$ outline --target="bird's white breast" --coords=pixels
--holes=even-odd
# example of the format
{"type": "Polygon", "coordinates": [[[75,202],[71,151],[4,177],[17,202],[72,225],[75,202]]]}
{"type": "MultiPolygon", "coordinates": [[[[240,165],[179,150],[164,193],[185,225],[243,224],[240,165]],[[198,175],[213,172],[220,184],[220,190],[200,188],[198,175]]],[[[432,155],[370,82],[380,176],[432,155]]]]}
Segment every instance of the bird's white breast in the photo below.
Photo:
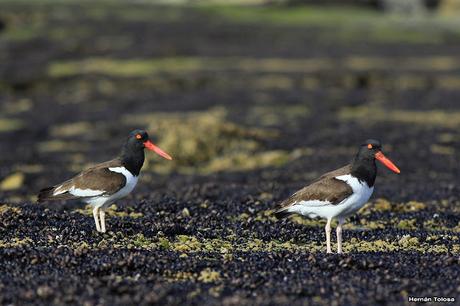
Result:
{"type": "Polygon", "coordinates": [[[138,176],[134,176],[131,172],[124,167],[112,167],[114,168],[109,168],[110,171],[120,173],[125,176],[126,181],[125,186],[111,196],[112,200],[118,199],[124,197],[130,193],[135,187],[137,183],[138,179],[138,176]]]}
{"type": "Polygon", "coordinates": [[[119,190],[113,194],[108,196],[95,196],[87,200],[87,204],[88,203],[94,206],[99,207],[103,206],[105,207],[109,205],[115,201],[122,198],[126,196],[134,189],[136,185],[138,180],[138,176],[134,176],[131,172],[124,167],[110,167],[109,170],[113,172],[120,173],[125,176],[126,181],[124,186],[119,190]]]}
{"type": "Polygon", "coordinates": [[[360,181],[355,177],[351,175],[343,175],[341,176],[337,176],[336,179],[341,180],[345,182],[352,188],[353,192],[350,196],[337,205],[343,207],[343,209],[340,214],[345,216],[350,214],[360,209],[369,199],[373,193],[374,187],[369,187],[365,181],[360,181]]]}

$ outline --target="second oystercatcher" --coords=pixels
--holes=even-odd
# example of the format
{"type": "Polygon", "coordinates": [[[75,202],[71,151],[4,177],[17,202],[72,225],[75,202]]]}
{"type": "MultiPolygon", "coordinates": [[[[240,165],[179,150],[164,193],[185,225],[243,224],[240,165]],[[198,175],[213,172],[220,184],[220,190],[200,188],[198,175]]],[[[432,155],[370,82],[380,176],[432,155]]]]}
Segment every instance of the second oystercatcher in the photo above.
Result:
{"type": "Polygon", "coordinates": [[[333,218],[338,217],[337,236],[337,245],[338,253],[342,253],[342,226],[346,217],[359,210],[369,199],[372,194],[377,173],[376,158],[392,171],[399,174],[400,170],[382,153],[380,141],[370,139],[361,145],[357,154],[352,162],[348,165],[334,171],[326,173],[309,185],[298,191],[280,204],[280,208],[274,214],[279,218],[285,217],[291,214],[299,214],[310,217],[320,217],[328,219],[325,227],[327,247],[327,253],[331,253],[331,222],[333,218]]]}
{"type": "Polygon", "coordinates": [[[137,183],[139,174],[144,162],[145,157],[144,152],[145,148],[154,152],[166,159],[172,160],[171,156],[153,144],[149,139],[147,132],[143,130],[135,130],[130,133],[128,138],[122,149],[120,156],[110,161],[99,164],[84,171],[72,178],[62,183],[41,190],[38,196],[38,202],[50,200],[60,200],[79,199],[93,206],[93,214],[97,231],[102,232],[106,232],[105,219],[105,209],[115,201],[124,197],[129,194],[133,190],[137,183]]]}

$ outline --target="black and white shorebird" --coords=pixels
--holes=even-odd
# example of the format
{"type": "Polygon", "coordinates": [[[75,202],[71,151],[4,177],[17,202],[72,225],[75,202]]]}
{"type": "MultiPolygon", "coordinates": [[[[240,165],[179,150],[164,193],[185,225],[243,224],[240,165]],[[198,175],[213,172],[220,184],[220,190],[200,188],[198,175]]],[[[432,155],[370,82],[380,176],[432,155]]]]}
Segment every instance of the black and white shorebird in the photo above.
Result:
{"type": "Polygon", "coordinates": [[[144,153],[144,149],[148,149],[169,160],[172,160],[171,156],[153,144],[150,140],[146,131],[142,130],[135,130],[130,133],[119,157],[114,159],[94,166],[80,173],[74,177],[64,182],[51,187],[45,188],[40,191],[38,197],[38,202],[53,200],[62,200],[79,199],[93,206],[93,214],[97,232],[106,232],[105,219],[105,211],[113,202],[126,196],[133,190],[137,183],[140,171],[143,165],[145,157],[144,153]]]}
{"type": "Polygon", "coordinates": [[[345,218],[359,210],[369,199],[373,192],[377,171],[376,158],[392,171],[399,174],[400,170],[381,152],[381,145],[379,141],[371,139],[361,145],[357,154],[352,162],[348,165],[334,171],[329,172],[323,175],[309,185],[298,191],[281,203],[275,214],[279,219],[294,214],[298,214],[310,217],[320,217],[328,219],[325,227],[327,246],[327,253],[331,253],[331,222],[333,218],[338,218],[337,235],[337,245],[338,253],[342,253],[342,227],[345,218]]]}

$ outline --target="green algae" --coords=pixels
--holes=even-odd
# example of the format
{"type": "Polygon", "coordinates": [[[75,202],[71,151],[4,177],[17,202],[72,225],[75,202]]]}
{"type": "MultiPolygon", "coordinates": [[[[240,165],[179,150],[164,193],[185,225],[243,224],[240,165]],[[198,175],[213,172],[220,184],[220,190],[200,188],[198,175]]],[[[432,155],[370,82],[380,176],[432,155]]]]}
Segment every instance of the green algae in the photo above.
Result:
{"type": "MultiPolygon", "coordinates": [[[[434,71],[451,72],[460,67],[460,60],[452,56],[415,57],[396,58],[352,56],[341,59],[323,57],[311,58],[275,58],[231,57],[174,57],[129,59],[109,58],[100,58],[96,57],[76,60],[62,60],[49,63],[46,73],[53,78],[59,78],[80,75],[90,75],[95,74],[128,79],[133,78],[143,78],[142,82],[153,82],[159,89],[170,86],[157,77],[166,75],[185,76],[200,71],[216,72],[226,70],[243,72],[262,73],[266,75],[244,84],[255,89],[254,102],[266,102],[269,97],[257,93],[269,89],[288,91],[295,86],[291,78],[281,75],[281,73],[312,73],[322,71],[330,71],[336,69],[342,69],[353,72],[359,72],[372,70],[385,71],[389,65],[402,71],[396,80],[383,79],[377,75],[371,75],[370,86],[379,86],[384,85],[401,89],[420,88],[426,87],[432,81],[421,76],[406,71],[434,71]]],[[[356,86],[356,77],[348,73],[342,80],[342,85],[346,88],[356,86]]],[[[317,80],[309,77],[304,80],[304,86],[308,88],[318,88],[317,80]]],[[[233,79],[222,84],[222,80],[212,80],[223,90],[228,86],[228,82],[239,82],[233,79]]],[[[258,113],[257,106],[252,112],[258,113]]],[[[288,112],[295,115],[297,112],[288,112]]],[[[402,120],[404,114],[398,119],[402,120]]],[[[438,86],[444,86],[440,82],[438,86]]]]}
{"type": "Polygon", "coordinates": [[[274,126],[279,125],[295,127],[299,120],[304,120],[308,118],[310,114],[309,110],[307,106],[302,104],[292,105],[276,104],[278,105],[267,105],[265,102],[264,105],[258,105],[250,108],[246,116],[246,122],[257,122],[262,126],[274,126]]]}
{"type": "Polygon", "coordinates": [[[30,99],[24,98],[20,99],[14,100],[8,102],[8,101],[1,107],[3,113],[10,115],[15,115],[21,113],[23,113],[29,111],[33,108],[33,103],[30,99]]]}
{"type": "Polygon", "coordinates": [[[213,283],[219,281],[221,278],[220,272],[213,270],[209,269],[211,268],[206,268],[200,272],[200,274],[198,277],[198,281],[205,283],[213,283]]]}
{"type": "Polygon", "coordinates": [[[396,227],[401,229],[408,230],[416,230],[417,228],[416,221],[418,220],[414,219],[403,219],[405,220],[400,220],[396,227]]]}
{"type": "MultiPolygon", "coordinates": [[[[127,211],[117,211],[118,207],[114,204],[111,205],[111,206],[106,209],[106,215],[110,216],[111,217],[118,217],[122,218],[127,217],[135,219],[140,218],[144,216],[143,214],[139,212],[135,212],[132,207],[126,207],[127,211]]],[[[92,216],[93,207],[91,205],[87,205],[82,209],[75,209],[74,212],[89,216],[92,216]]]]}
{"type": "Polygon", "coordinates": [[[358,106],[356,107],[345,107],[340,110],[339,114],[339,118],[343,120],[354,120],[366,123],[367,124],[373,124],[377,122],[391,122],[409,124],[417,124],[427,126],[434,126],[454,128],[460,126],[460,112],[439,110],[420,111],[414,110],[386,110],[378,107],[362,106],[358,106]]]}
{"type": "Polygon", "coordinates": [[[32,239],[28,238],[29,237],[21,238],[16,238],[16,237],[9,240],[0,240],[0,248],[15,248],[27,246],[31,245],[33,243],[32,239]]]}
{"type": "Polygon", "coordinates": [[[93,58],[75,61],[59,61],[51,63],[48,69],[48,74],[52,77],[62,77],[80,74],[102,74],[123,77],[133,77],[146,76],[163,72],[173,72],[177,73],[190,72],[204,69],[210,65],[215,69],[220,69],[222,65],[221,61],[202,58],[167,58],[144,60],[146,59],[131,59],[127,60],[104,58],[93,58]]]}
{"type": "Polygon", "coordinates": [[[433,144],[431,145],[430,146],[430,151],[435,154],[444,155],[453,155],[455,154],[455,150],[453,147],[449,146],[444,146],[433,144]]]}
{"type": "Polygon", "coordinates": [[[215,283],[220,281],[222,277],[221,278],[220,272],[213,270],[209,268],[206,268],[199,272],[201,273],[197,273],[186,271],[167,271],[169,270],[164,271],[162,276],[167,280],[173,282],[180,282],[187,281],[207,283],[215,283]]]}
{"type": "Polygon", "coordinates": [[[8,204],[2,204],[4,205],[0,205],[0,215],[7,213],[21,214],[22,210],[18,207],[12,206],[6,205],[8,204]]]}
{"type": "MultiPolygon", "coordinates": [[[[312,253],[325,252],[325,243],[312,241],[302,242],[272,240],[268,241],[253,237],[241,237],[237,239],[233,234],[224,239],[207,239],[186,235],[179,235],[174,238],[169,238],[160,233],[152,237],[147,237],[140,233],[130,236],[126,236],[121,232],[109,232],[104,234],[104,238],[97,242],[90,243],[85,241],[68,242],[68,246],[73,250],[76,255],[81,255],[90,251],[106,249],[139,249],[152,251],[159,250],[168,250],[178,253],[181,258],[193,253],[212,254],[219,253],[226,260],[232,260],[235,253],[270,252],[278,252],[282,251],[312,253]]],[[[345,253],[364,252],[393,252],[402,251],[426,253],[446,253],[459,254],[460,250],[459,237],[455,235],[443,234],[432,234],[424,240],[407,234],[392,240],[361,240],[354,237],[343,242],[343,249],[345,253]],[[451,241],[447,245],[446,241],[451,241]]],[[[8,248],[31,244],[32,240],[28,238],[14,239],[10,241],[0,241],[0,247],[8,248]]],[[[205,271],[210,273],[203,276],[201,280],[199,275],[193,275],[193,279],[204,282],[208,281],[217,281],[221,278],[212,271],[205,271]]],[[[187,274],[169,275],[164,276],[169,279],[179,279],[191,276],[187,274]]],[[[46,244],[61,244],[63,243],[53,239],[46,244]]],[[[43,242],[35,242],[37,246],[43,242]]],[[[333,248],[337,247],[334,240],[333,248]]]]}
{"type": "Polygon", "coordinates": [[[427,204],[422,202],[416,201],[411,201],[400,203],[392,203],[384,198],[380,198],[366,204],[358,213],[365,216],[370,214],[374,212],[396,212],[400,213],[405,212],[415,212],[427,209],[427,204]]]}
{"type": "MultiPolygon", "coordinates": [[[[226,119],[227,113],[225,109],[220,107],[216,107],[206,111],[183,113],[158,113],[138,115],[128,115],[123,119],[126,124],[145,124],[149,130],[154,131],[156,135],[160,135],[159,146],[173,156],[173,161],[168,163],[155,164],[155,171],[165,173],[175,170],[185,173],[191,173],[198,172],[206,174],[222,171],[243,171],[266,167],[278,167],[302,156],[311,154],[311,150],[307,148],[301,148],[291,151],[265,149],[264,142],[279,138],[277,130],[262,128],[256,128],[238,125],[226,119]]],[[[146,167],[150,169],[151,165],[147,162],[146,167]]]]}
{"type": "Polygon", "coordinates": [[[163,272],[163,277],[167,280],[173,282],[193,281],[195,281],[197,277],[196,273],[186,271],[182,271],[174,272],[167,270],[163,272]]]}
{"type": "Polygon", "coordinates": [[[1,118],[0,119],[0,133],[9,132],[18,130],[22,129],[25,125],[23,121],[19,119],[1,118]]]}
{"type": "Polygon", "coordinates": [[[45,153],[64,152],[75,152],[84,151],[88,149],[88,145],[79,142],[73,141],[65,141],[56,139],[54,140],[39,142],[37,145],[37,149],[41,152],[45,153]]]}
{"type": "Polygon", "coordinates": [[[0,182],[0,190],[5,191],[15,190],[21,188],[23,185],[25,178],[25,177],[24,173],[20,172],[16,172],[9,175],[0,182]]]}
{"type": "Polygon", "coordinates": [[[64,124],[58,124],[53,126],[50,130],[50,134],[54,137],[71,137],[81,135],[88,133],[93,130],[94,130],[94,126],[93,126],[88,122],[83,121],[79,122],[76,122],[64,124]]]}
{"type": "Polygon", "coordinates": [[[275,26],[285,25],[296,26],[307,26],[327,30],[321,37],[320,42],[335,42],[340,41],[349,43],[363,41],[378,43],[433,44],[438,44],[444,41],[443,32],[448,31],[459,34],[458,21],[455,16],[431,16],[431,18],[408,19],[403,16],[388,16],[380,14],[374,11],[356,7],[326,6],[313,6],[309,5],[299,6],[266,6],[208,5],[201,8],[210,14],[220,16],[229,22],[240,23],[261,24],[275,26]]]}

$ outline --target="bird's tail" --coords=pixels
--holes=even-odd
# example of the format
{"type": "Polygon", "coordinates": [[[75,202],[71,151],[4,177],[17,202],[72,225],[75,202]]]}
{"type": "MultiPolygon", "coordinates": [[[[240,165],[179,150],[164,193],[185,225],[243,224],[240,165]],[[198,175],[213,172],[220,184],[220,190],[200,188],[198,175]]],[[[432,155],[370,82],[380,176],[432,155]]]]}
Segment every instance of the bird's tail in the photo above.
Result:
{"type": "Polygon", "coordinates": [[[291,215],[291,213],[285,208],[280,208],[282,209],[278,209],[274,214],[277,219],[282,219],[287,217],[291,215]]]}
{"type": "Polygon", "coordinates": [[[39,191],[38,198],[38,202],[40,203],[49,200],[54,200],[53,191],[54,193],[55,187],[53,186],[51,187],[44,188],[39,191]]]}
{"type": "Polygon", "coordinates": [[[62,189],[62,185],[58,185],[60,186],[55,186],[44,188],[39,191],[38,198],[38,202],[40,203],[45,201],[56,200],[66,200],[74,198],[74,196],[70,194],[69,194],[67,190],[62,189]]]}

